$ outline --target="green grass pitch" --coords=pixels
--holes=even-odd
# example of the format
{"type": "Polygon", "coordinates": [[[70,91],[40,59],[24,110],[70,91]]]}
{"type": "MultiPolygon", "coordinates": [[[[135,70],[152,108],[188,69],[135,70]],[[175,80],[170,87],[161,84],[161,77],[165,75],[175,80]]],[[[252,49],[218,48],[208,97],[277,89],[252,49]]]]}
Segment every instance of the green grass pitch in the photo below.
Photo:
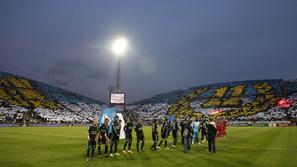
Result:
{"type": "MultiPolygon", "coordinates": [[[[22,128],[0,128],[0,167],[7,167],[13,166],[18,167],[32,166],[41,167],[64,167],[68,166],[75,167],[86,166],[91,167],[95,166],[106,167],[136,167],[145,166],[149,167],[162,166],[205,166],[210,167],[214,166],[221,167],[225,166],[244,167],[252,167],[256,166],[263,167],[287,167],[292,167],[297,165],[297,128],[290,127],[285,128],[252,127],[228,128],[228,138],[217,140],[217,153],[213,154],[207,153],[207,144],[196,145],[192,145],[192,151],[184,155],[180,141],[177,149],[161,150],[155,153],[150,151],[150,147],[152,143],[150,126],[145,128],[145,133],[146,141],[144,153],[136,153],[135,148],[135,139],[134,137],[132,148],[135,152],[131,155],[121,155],[117,157],[107,158],[102,159],[98,158],[92,161],[86,161],[87,127],[26,127],[22,128]]],[[[120,154],[122,153],[123,141],[121,141],[119,147],[120,154]]],[[[171,147],[172,139],[169,138],[169,143],[171,147]]]]}

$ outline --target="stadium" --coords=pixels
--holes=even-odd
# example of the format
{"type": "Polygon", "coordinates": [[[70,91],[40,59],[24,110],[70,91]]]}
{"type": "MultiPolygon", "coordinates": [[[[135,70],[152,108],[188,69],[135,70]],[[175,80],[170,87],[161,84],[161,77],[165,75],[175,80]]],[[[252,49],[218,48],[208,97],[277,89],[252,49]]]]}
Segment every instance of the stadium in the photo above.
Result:
{"type": "MultiPolygon", "coordinates": [[[[271,159],[265,166],[278,165],[291,166],[295,163],[293,159],[296,149],[294,138],[296,138],[296,128],[287,126],[295,126],[297,114],[297,81],[288,81],[280,80],[264,80],[248,81],[214,84],[194,87],[183,91],[176,91],[154,96],[154,97],[131,104],[127,104],[123,115],[134,120],[143,119],[146,125],[145,130],[146,142],[144,154],[120,156],[110,162],[99,162],[109,166],[113,166],[119,164],[129,166],[149,166],[153,165],[170,166],[174,164],[193,165],[197,163],[194,159],[198,156],[204,158],[199,160],[199,164],[208,165],[213,161],[215,166],[223,165],[230,166],[239,166],[258,165],[262,160],[271,159]],[[175,157],[183,156],[181,143],[178,144],[178,149],[152,154],[149,148],[152,142],[150,131],[150,126],[156,118],[160,123],[168,114],[175,115],[179,121],[188,116],[199,118],[213,117],[228,120],[228,137],[218,139],[218,153],[214,156],[207,157],[207,144],[193,146],[193,154],[186,158],[177,160],[175,157]],[[281,107],[278,101],[285,99],[291,103],[288,108],[281,107]],[[279,158],[289,159],[293,158],[285,164],[279,158]],[[285,126],[289,128],[279,128],[275,126],[285,126]],[[265,155],[265,159],[258,159],[265,155]],[[148,164],[141,164],[144,160],[148,164]]],[[[34,165],[57,166],[80,166],[84,165],[87,126],[94,117],[98,117],[108,105],[90,98],[36,81],[7,73],[1,72],[0,102],[1,138],[1,143],[10,143],[1,147],[2,151],[1,162],[4,166],[30,166],[34,165]],[[39,138],[48,138],[40,143],[39,138]],[[33,156],[38,151],[38,157],[33,156]],[[14,140],[15,136],[18,140],[14,140]]],[[[120,143],[125,143],[122,139],[120,143]]]]}
{"type": "Polygon", "coordinates": [[[55,1],[49,0],[1,0],[0,5],[0,156],[0,167],[82,167],[164,167],[196,166],[215,167],[296,167],[297,141],[297,46],[297,5],[296,1],[262,0],[237,1],[219,0],[160,1],[72,0],[55,1]]]}
{"type": "MultiPolygon", "coordinates": [[[[275,79],[273,80],[266,80],[244,81],[206,85],[189,88],[188,90],[173,91],[165,94],[157,95],[149,99],[142,100],[125,106],[124,116],[133,118],[133,120],[142,119],[149,123],[155,119],[160,121],[168,115],[174,115],[181,120],[188,116],[200,118],[207,117],[214,117],[227,119],[229,122],[241,124],[258,123],[268,126],[272,124],[279,124],[295,126],[297,115],[297,80],[289,80],[275,79]],[[279,104],[284,99],[291,105],[284,107],[279,104]]],[[[1,120],[2,126],[21,126],[25,125],[33,126],[41,124],[66,125],[82,125],[88,123],[95,116],[99,116],[104,108],[109,107],[105,103],[65,90],[36,81],[10,74],[2,72],[0,74],[1,81],[0,93],[1,103],[1,120]]]]}

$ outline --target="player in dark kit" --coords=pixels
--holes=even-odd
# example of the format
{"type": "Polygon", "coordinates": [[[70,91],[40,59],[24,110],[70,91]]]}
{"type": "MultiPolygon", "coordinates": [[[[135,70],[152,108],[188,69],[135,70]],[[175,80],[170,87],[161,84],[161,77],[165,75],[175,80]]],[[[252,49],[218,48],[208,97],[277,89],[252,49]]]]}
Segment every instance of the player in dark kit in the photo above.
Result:
{"type": "Polygon", "coordinates": [[[105,149],[104,156],[107,157],[108,149],[108,144],[109,140],[108,136],[109,126],[109,120],[110,119],[106,118],[105,117],[104,124],[102,124],[99,128],[99,132],[98,147],[98,152],[99,156],[102,156],[101,149],[101,145],[103,144],[105,145],[105,149]]]}
{"type": "Polygon", "coordinates": [[[113,155],[115,155],[117,156],[121,154],[117,153],[117,147],[119,142],[119,138],[120,134],[121,126],[119,119],[118,115],[117,117],[116,115],[114,118],[114,121],[112,125],[112,135],[111,139],[112,141],[110,151],[110,156],[113,157],[113,155]],[[114,150],[114,154],[113,153],[113,148],[114,150]]]}
{"type": "Polygon", "coordinates": [[[159,144],[158,147],[160,150],[160,147],[163,142],[164,140],[165,142],[165,150],[169,149],[167,146],[167,140],[169,136],[170,128],[170,124],[168,122],[167,118],[166,118],[163,123],[162,126],[161,131],[161,135],[162,139],[159,144]]]}
{"type": "Polygon", "coordinates": [[[153,145],[151,147],[152,152],[153,151],[157,151],[158,136],[158,127],[157,120],[155,119],[153,124],[152,127],[152,133],[153,145]]]}
{"type": "Polygon", "coordinates": [[[137,138],[137,145],[136,143],[137,148],[137,152],[144,152],[143,148],[144,146],[144,142],[145,138],[144,137],[143,126],[141,120],[139,120],[135,127],[135,130],[137,138]],[[142,141],[141,146],[141,150],[139,150],[139,145],[140,141],[142,141]]]}
{"type": "Polygon", "coordinates": [[[187,122],[187,118],[184,119],[184,120],[180,122],[181,131],[180,129],[181,136],[181,140],[182,144],[184,144],[183,133],[184,129],[184,125],[185,126],[187,122]]]}
{"type": "Polygon", "coordinates": [[[132,137],[132,133],[134,126],[133,122],[128,119],[130,118],[127,118],[127,123],[124,127],[125,135],[125,140],[123,154],[126,154],[126,147],[128,144],[128,153],[134,153],[131,151],[132,137]]]}
{"type": "Polygon", "coordinates": [[[173,143],[172,147],[175,148],[176,148],[176,144],[178,140],[178,133],[179,129],[177,120],[174,120],[172,124],[172,129],[173,143]]]}
{"type": "Polygon", "coordinates": [[[96,146],[96,140],[98,137],[97,121],[95,120],[94,120],[92,125],[89,127],[88,132],[88,142],[87,157],[87,161],[91,159],[94,159],[94,154],[96,146]],[[90,149],[91,151],[91,158],[90,155],[90,149]]]}
{"type": "Polygon", "coordinates": [[[182,129],[182,134],[184,149],[184,153],[186,153],[191,149],[191,145],[192,141],[193,133],[194,132],[192,127],[191,125],[191,121],[189,120],[187,121],[185,121],[187,122],[183,124],[182,129]]]}

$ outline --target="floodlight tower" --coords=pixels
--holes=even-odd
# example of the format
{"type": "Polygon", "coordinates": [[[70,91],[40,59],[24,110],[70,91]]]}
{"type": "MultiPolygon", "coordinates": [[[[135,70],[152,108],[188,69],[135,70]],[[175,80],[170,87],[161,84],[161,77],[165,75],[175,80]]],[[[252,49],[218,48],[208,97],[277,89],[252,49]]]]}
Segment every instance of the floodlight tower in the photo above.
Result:
{"type": "Polygon", "coordinates": [[[124,56],[126,52],[128,47],[128,43],[127,39],[123,37],[120,37],[116,39],[112,42],[111,50],[112,49],[114,55],[117,57],[118,61],[117,69],[116,84],[116,89],[117,93],[121,93],[120,84],[121,75],[120,77],[121,71],[121,60],[123,56],[124,56]]]}

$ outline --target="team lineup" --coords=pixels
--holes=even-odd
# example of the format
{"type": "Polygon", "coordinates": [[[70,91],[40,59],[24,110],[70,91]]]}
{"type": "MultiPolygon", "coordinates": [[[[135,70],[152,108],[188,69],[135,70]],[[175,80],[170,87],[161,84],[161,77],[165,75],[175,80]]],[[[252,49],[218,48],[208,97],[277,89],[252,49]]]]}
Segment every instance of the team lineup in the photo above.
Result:
{"type": "MultiPolygon", "coordinates": [[[[153,121],[151,130],[153,143],[151,147],[151,151],[154,152],[162,149],[162,145],[164,142],[164,149],[169,151],[168,143],[172,142],[172,148],[175,149],[179,139],[179,132],[181,137],[181,142],[183,146],[184,153],[188,153],[191,149],[191,145],[195,143],[208,142],[208,151],[212,153],[216,153],[216,146],[215,144],[217,135],[221,134],[226,137],[226,132],[225,125],[220,129],[221,125],[216,123],[211,120],[201,120],[195,119],[193,122],[190,118],[186,118],[180,122],[176,120],[168,120],[166,117],[163,122],[159,131],[158,121],[156,120],[153,121]],[[168,141],[169,134],[172,134],[173,141],[168,141]],[[159,135],[161,138],[159,141],[159,135]]],[[[112,122],[106,117],[101,125],[99,125],[98,120],[94,119],[88,130],[87,161],[94,159],[97,144],[98,144],[97,151],[100,158],[106,157],[106,158],[120,155],[118,151],[118,145],[120,140],[121,126],[122,121],[119,118],[119,116],[115,116],[112,122]]],[[[122,153],[125,155],[126,153],[132,154],[133,152],[131,148],[132,144],[132,134],[134,129],[136,136],[136,149],[138,153],[144,152],[145,138],[143,128],[143,121],[139,120],[134,122],[127,118],[124,126],[125,140],[122,153]]]]}

